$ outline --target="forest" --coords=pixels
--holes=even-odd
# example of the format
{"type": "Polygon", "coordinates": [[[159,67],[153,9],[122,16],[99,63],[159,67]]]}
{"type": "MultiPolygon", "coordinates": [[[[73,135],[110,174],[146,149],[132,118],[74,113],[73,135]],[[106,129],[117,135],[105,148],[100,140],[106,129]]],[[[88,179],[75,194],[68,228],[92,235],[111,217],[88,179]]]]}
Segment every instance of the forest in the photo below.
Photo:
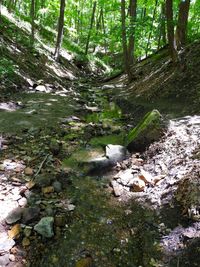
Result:
{"type": "Polygon", "coordinates": [[[200,267],[200,59],[200,0],[9,0],[0,0],[0,267],[183,267],[200,267]]]}

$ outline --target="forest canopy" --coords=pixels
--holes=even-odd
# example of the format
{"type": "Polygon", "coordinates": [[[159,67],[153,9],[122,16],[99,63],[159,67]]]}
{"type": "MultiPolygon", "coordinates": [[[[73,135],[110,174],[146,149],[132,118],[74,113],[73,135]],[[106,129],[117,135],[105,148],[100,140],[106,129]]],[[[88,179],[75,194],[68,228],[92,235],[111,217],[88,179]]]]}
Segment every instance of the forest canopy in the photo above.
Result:
{"type": "MultiPolygon", "coordinates": [[[[2,3],[7,7],[9,11],[13,12],[22,19],[31,23],[32,27],[32,40],[36,30],[49,42],[56,44],[55,56],[58,57],[61,44],[64,35],[65,41],[63,45],[71,48],[83,56],[94,53],[106,62],[111,64],[120,65],[117,59],[124,53],[124,60],[128,65],[132,65],[134,60],[143,58],[155,52],[167,44],[171,42],[171,55],[174,61],[176,57],[172,49],[180,49],[184,42],[191,42],[199,38],[200,34],[200,2],[196,0],[165,0],[157,0],[153,1],[147,0],[113,0],[109,1],[105,0],[99,0],[95,1],[87,0],[34,0],[30,1],[26,0],[2,0],[2,3]],[[57,37],[57,41],[55,41],[56,32],[58,32],[57,37]],[[175,47],[173,47],[174,39],[176,39],[175,47]]],[[[125,66],[126,69],[131,66],[125,66]]]]}

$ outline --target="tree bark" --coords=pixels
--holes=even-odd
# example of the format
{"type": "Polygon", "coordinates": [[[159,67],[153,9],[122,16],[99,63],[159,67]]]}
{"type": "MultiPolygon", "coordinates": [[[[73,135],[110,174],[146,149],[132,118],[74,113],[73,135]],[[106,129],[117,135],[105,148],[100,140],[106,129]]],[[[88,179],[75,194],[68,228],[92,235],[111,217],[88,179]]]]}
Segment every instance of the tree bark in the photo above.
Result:
{"type": "Polygon", "coordinates": [[[31,8],[30,12],[31,18],[31,45],[34,45],[35,35],[35,0],[31,0],[31,8]]]}
{"type": "Polygon", "coordinates": [[[60,0],[60,12],[58,24],[58,29],[56,45],[54,55],[55,59],[58,60],[60,54],[60,50],[62,43],[63,34],[64,24],[64,20],[65,4],[65,0],[60,0]]]}
{"type": "Polygon", "coordinates": [[[161,6],[160,19],[159,19],[160,21],[159,34],[158,45],[158,49],[157,47],[158,51],[162,46],[165,46],[167,41],[166,40],[166,14],[165,9],[166,11],[165,4],[166,3],[162,3],[161,6]]]}
{"type": "Polygon", "coordinates": [[[129,61],[130,66],[132,66],[134,62],[134,58],[135,42],[135,28],[136,16],[137,4],[137,0],[130,0],[130,28],[129,45],[129,49],[128,53],[129,61]]]}
{"type": "Polygon", "coordinates": [[[173,0],[166,0],[166,10],[167,28],[167,34],[169,46],[169,51],[171,58],[174,64],[175,63],[176,63],[178,59],[178,56],[175,44],[174,31],[173,11],[173,0]]]}
{"type": "Polygon", "coordinates": [[[91,32],[93,27],[95,15],[97,2],[95,0],[93,4],[93,9],[91,19],[90,26],[87,39],[85,51],[85,55],[89,54],[88,53],[89,44],[91,35],[91,32]]]}
{"type": "Polygon", "coordinates": [[[122,43],[123,51],[124,63],[124,67],[126,72],[128,76],[129,79],[130,73],[130,69],[129,65],[128,52],[127,42],[126,25],[126,19],[125,4],[125,0],[121,0],[121,12],[122,28],[122,43]]]}
{"type": "Polygon", "coordinates": [[[178,50],[179,50],[185,45],[186,41],[188,19],[190,4],[190,0],[181,1],[183,0],[181,0],[179,5],[179,9],[178,20],[176,31],[176,45],[178,50]]]}
{"type": "Polygon", "coordinates": [[[155,3],[153,14],[151,26],[148,38],[146,50],[146,58],[148,56],[148,52],[150,44],[152,33],[153,29],[153,25],[156,15],[157,8],[158,4],[158,0],[156,0],[155,3]]]}
{"type": "Polygon", "coordinates": [[[106,32],[105,23],[104,16],[104,12],[102,8],[102,27],[104,35],[104,45],[105,55],[107,52],[107,47],[106,32]]]}
{"type": "Polygon", "coordinates": [[[2,16],[1,12],[2,6],[2,0],[0,0],[0,24],[2,21],[2,16]]]}

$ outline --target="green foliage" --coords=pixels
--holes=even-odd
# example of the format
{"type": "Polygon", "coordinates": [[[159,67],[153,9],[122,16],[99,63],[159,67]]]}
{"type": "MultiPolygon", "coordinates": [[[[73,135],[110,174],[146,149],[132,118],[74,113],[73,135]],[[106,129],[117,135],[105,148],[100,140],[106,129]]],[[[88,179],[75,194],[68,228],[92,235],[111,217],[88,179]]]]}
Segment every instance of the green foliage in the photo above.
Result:
{"type": "Polygon", "coordinates": [[[14,73],[14,66],[13,61],[6,58],[2,58],[0,62],[0,80],[7,79],[8,79],[10,76],[11,78],[14,73]]]}
{"type": "MultiPolygon", "coordinates": [[[[97,6],[95,14],[94,24],[90,32],[90,22],[92,17],[93,3],[95,1],[88,0],[66,0],[64,35],[63,47],[67,49],[76,55],[81,55],[82,59],[87,62],[89,58],[83,56],[88,35],[90,33],[89,54],[96,54],[101,60],[95,62],[108,71],[103,63],[110,64],[114,67],[122,67],[118,60],[116,63],[110,55],[122,53],[121,36],[121,15],[120,11],[121,7],[119,0],[97,0],[97,6]]],[[[162,13],[162,7],[164,0],[153,1],[147,0],[137,0],[137,17],[133,26],[135,33],[135,58],[141,58],[145,55],[148,55],[156,51],[161,47],[165,45],[166,36],[162,36],[163,33],[161,32],[163,23],[166,25],[165,17],[162,13]]],[[[35,8],[36,12],[35,17],[35,21],[37,29],[42,37],[51,44],[55,43],[60,6],[60,0],[54,0],[53,1],[47,0],[43,1],[35,0],[36,4],[35,8]]],[[[192,0],[190,6],[190,10],[188,26],[188,40],[192,41],[200,37],[200,1],[192,0]]],[[[6,6],[25,21],[31,22],[30,13],[31,1],[25,0],[12,1],[12,0],[3,1],[6,6]]],[[[178,6],[181,0],[177,0],[173,2],[175,26],[178,18],[178,6]]],[[[127,40],[131,33],[130,21],[128,14],[126,20],[127,32],[127,40]]],[[[127,15],[129,8],[129,1],[126,1],[126,9],[127,15]]]]}

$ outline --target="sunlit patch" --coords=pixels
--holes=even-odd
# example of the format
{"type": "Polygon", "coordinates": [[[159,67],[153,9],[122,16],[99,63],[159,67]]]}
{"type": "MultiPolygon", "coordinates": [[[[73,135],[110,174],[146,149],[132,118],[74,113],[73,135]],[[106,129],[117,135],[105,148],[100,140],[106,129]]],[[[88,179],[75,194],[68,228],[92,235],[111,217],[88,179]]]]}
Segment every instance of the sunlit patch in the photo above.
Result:
{"type": "Polygon", "coordinates": [[[16,103],[12,102],[8,102],[6,103],[0,103],[0,110],[2,110],[6,111],[11,112],[15,111],[21,107],[16,103]]]}

